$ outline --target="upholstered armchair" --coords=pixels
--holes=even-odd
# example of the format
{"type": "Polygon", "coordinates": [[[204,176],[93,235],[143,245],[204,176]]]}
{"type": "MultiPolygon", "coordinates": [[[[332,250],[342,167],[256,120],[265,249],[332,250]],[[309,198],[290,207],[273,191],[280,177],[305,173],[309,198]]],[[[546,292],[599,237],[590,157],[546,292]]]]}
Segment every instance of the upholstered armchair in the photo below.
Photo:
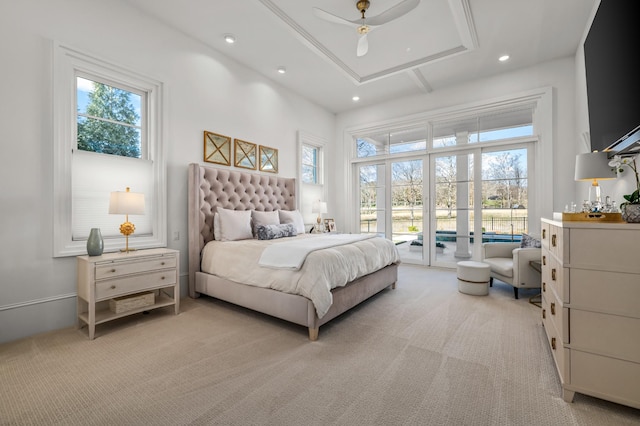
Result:
{"type": "Polygon", "coordinates": [[[489,264],[491,269],[490,274],[490,286],[495,278],[513,286],[515,299],[518,299],[518,288],[541,288],[541,276],[540,272],[530,265],[530,261],[541,261],[541,248],[521,248],[520,243],[482,243],[482,262],[489,264]]]}

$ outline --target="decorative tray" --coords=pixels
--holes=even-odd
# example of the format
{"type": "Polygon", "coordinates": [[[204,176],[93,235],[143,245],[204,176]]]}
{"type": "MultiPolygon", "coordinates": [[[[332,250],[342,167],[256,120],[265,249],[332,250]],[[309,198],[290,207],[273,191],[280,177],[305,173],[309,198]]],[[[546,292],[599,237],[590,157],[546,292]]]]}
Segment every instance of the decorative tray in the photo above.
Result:
{"type": "Polygon", "coordinates": [[[574,221],[597,222],[624,222],[621,213],[612,213],[592,212],[570,213],[566,213],[562,212],[562,221],[574,221]]]}

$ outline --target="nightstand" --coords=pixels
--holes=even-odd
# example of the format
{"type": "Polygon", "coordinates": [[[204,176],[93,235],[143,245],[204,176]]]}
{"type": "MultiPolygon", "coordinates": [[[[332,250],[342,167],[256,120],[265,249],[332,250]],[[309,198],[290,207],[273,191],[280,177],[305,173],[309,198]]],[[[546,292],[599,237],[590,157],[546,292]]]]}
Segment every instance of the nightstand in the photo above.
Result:
{"type": "Polygon", "coordinates": [[[85,323],[88,327],[89,339],[94,339],[96,325],[137,313],[167,306],[174,306],[175,314],[179,313],[180,292],[178,271],[179,263],[179,251],[164,248],[131,251],[127,253],[106,253],[100,256],[77,256],[77,327],[81,328],[85,323]],[[153,303],[135,307],[122,312],[113,309],[114,300],[126,300],[149,292],[153,293],[153,303]]]}

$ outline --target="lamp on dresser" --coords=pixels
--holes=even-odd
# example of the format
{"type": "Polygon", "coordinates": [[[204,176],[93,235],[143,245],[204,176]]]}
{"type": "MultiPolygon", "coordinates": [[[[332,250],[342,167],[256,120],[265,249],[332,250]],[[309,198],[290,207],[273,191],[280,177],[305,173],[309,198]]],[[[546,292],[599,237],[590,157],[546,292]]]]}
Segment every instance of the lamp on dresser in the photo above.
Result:
{"type": "Polygon", "coordinates": [[[598,180],[606,180],[615,179],[616,175],[608,164],[608,153],[595,151],[594,152],[579,154],[576,156],[575,169],[575,181],[591,181],[592,183],[589,189],[589,196],[588,200],[592,205],[601,206],[601,194],[598,180]],[[595,199],[592,199],[592,189],[595,193],[595,199]]]}
{"type": "Polygon", "coordinates": [[[129,236],[135,232],[135,225],[129,221],[128,216],[131,215],[143,215],[145,212],[145,202],[143,193],[136,193],[130,192],[130,188],[128,186],[125,192],[119,191],[111,192],[109,208],[109,214],[125,214],[125,222],[120,225],[120,231],[125,237],[126,244],[124,249],[121,249],[122,252],[128,252],[134,250],[129,248],[128,241],[129,236]]]}

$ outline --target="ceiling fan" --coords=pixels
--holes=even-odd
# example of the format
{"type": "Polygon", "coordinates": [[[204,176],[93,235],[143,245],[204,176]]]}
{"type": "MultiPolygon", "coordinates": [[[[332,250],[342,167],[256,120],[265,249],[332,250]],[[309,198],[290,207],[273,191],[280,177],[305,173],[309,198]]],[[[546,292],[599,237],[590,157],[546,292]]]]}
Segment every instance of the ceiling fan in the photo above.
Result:
{"type": "Polygon", "coordinates": [[[313,11],[316,16],[329,22],[348,25],[355,28],[360,36],[358,41],[357,50],[357,56],[362,56],[366,54],[368,50],[368,45],[367,34],[376,27],[398,18],[413,10],[420,2],[420,0],[404,0],[383,12],[373,17],[366,17],[365,14],[370,5],[370,0],[357,0],[356,7],[361,14],[361,18],[353,20],[349,20],[332,14],[321,9],[313,7],[313,11]]]}

